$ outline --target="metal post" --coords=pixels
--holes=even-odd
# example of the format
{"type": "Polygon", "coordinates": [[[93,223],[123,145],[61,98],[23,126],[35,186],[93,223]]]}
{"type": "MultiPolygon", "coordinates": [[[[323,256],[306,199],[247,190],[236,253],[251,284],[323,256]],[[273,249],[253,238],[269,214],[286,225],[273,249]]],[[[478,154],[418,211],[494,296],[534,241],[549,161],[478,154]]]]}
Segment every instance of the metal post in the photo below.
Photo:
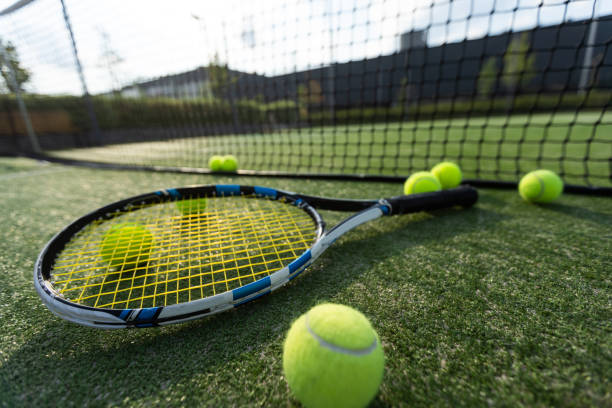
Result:
{"type": "Polygon", "coordinates": [[[578,88],[579,93],[584,94],[586,91],[588,81],[592,66],[592,61],[594,48],[594,44],[596,39],[597,30],[598,26],[597,13],[596,13],[598,4],[596,0],[594,5],[593,18],[590,25],[588,38],[587,41],[585,53],[578,88]]]}
{"type": "Polygon", "coordinates": [[[329,56],[330,60],[328,69],[329,96],[329,107],[331,125],[335,123],[335,80],[334,57],[334,49],[333,51],[334,44],[333,29],[334,31],[333,20],[333,1],[329,0],[327,3],[328,7],[327,10],[328,18],[329,50],[329,56]]]}
{"type": "Polygon", "coordinates": [[[64,0],[60,0],[62,8],[64,20],[70,37],[74,59],[75,59],[75,63],[81,83],[85,100],[87,106],[88,112],[92,126],[93,133],[95,141],[99,142],[101,140],[99,127],[96,115],[94,109],[91,97],[88,91],[84,74],[80,61],[74,36],[64,0]]]}

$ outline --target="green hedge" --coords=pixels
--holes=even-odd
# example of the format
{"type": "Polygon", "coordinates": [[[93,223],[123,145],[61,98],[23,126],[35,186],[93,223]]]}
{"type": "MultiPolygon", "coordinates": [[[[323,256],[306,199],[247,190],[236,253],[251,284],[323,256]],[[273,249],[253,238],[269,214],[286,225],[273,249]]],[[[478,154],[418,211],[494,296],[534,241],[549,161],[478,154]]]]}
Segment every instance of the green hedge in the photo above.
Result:
{"type": "Polygon", "coordinates": [[[105,129],[132,128],[158,127],[194,124],[214,124],[231,123],[232,113],[230,104],[218,101],[198,100],[180,100],[165,98],[148,99],[114,98],[94,97],[93,102],[94,108],[100,128],[105,129]]]}
{"type": "MultiPolygon", "coordinates": [[[[240,124],[259,124],[268,123],[273,120],[278,123],[294,122],[298,120],[297,104],[292,101],[278,101],[267,104],[244,100],[237,101],[232,105],[229,101],[213,99],[134,98],[124,98],[105,96],[94,96],[92,102],[100,129],[120,129],[193,125],[217,125],[232,124],[235,115],[240,124]]],[[[85,101],[82,97],[70,96],[54,96],[28,95],[23,98],[29,111],[44,111],[63,110],[69,113],[73,125],[78,129],[84,131],[91,129],[91,123],[85,101]]],[[[18,109],[13,96],[0,95],[0,110],[7,106],[14,110],[18,109]]]]}
{"type": "MultiPolygon", "coordinates": [[[[167,127],[196,125],[231,125],[235,120],[244,125],[273,124],[294,124],[298,122],[316,124],[343,123],[359,123],[421,119],[514,113],[560,110],[591,109],[600,109],[609,105],[611,100],[610,92],[592,91],[584,95],[573,93],[521,95],[511,99],[500,97],[489,99],[460,99],[414,103],[408,106],[368,107],[336,110],[332,121],[331,112],[326,109],[317,111],[309,110],[292,100],[282,100],[266,104],[251,100],[237,100],[233,105],[226,100],[212,99],[130,98],[103,96],[91,97],[100,129],[126,129],[154,127],[167,127]]],[[[75,128],[85,132],[92,127],[84,99],[76,96],[60,96],[26,95],[25,102],[30,111],[64,110],[68,113],[75,128]]],[[[0,95],[0,109],[17,109],[14,96],[0,95]]]]}
{"type": "MultiPolygon", "coordinates": [[[[574,93],[554,94],[519,95],[512,99],[505,97],[501,97],[486,99],[477,98],[471,99],[461,99],[414,103],[405,107],[400,106],[386,107],[370,107],[335,110],[334,123],[360,123],[390,121],[399,121],[407,119],[423,119],[489,115],[515,113],[563,111],[570,111],[578,109],[602,109],[612,102],[611,93],[602,91],[592,91],[583,95],[574,93]]],[[[314,124],[323,124],[331,122],[331,113],[327,109],[317,112],[310,112],[303,118],[314,124]]]]}

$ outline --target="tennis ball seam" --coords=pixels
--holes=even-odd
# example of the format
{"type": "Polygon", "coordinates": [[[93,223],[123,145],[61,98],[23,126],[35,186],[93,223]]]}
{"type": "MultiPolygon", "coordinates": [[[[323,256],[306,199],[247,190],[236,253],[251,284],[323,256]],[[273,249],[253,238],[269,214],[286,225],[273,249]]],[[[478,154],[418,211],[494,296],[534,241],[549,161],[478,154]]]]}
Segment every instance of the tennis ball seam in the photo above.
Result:
{"type": "Polygon", "coordinates": [[[431,178],[422,178],[417,180],[413,187],[414,190],[416,190],[418,186],[423,184],[425,182],[436,184],[435,182],[438,181],[431,178]]]}
{"type": "Polygon", "coordinates": [[[536,196],[530,199],[532,200],[537,200],[541,198],[544,195],[545,191],[545,184],[543,180],[536,174],[533,174],[533,175],[538,181],[540,185],[540,190],[537,196],[536,196]]]}
{"type": "Polygon", "coordinates": [[[362,349],[351,349],[339,346],[329,342],[324,339],[317,334],[311,327],[309,323],[309,318],[307,314],[305,317],[305,325],[308,332],[319,344],[320,346],[329,350],[333,352],[336,352],[353,356],[362,356],[367,355],[373,352],[377,347],[377,340],[375,336],[373,342],[370,346],[362,349]]]}

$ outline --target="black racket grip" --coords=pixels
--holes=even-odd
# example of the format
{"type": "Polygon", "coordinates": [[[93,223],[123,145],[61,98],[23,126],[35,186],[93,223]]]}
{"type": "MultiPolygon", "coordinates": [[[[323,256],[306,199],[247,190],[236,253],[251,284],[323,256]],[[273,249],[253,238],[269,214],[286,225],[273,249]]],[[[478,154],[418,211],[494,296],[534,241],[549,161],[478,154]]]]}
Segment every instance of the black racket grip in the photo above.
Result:
{"type": "Polygon", "coordinates": [[[394,197],[386,200],[391,206],[391,210],[390,215],[403,214],[447,208],[456,206],[469,207],[476,203],[478,199],[478,193],[476,189],[468,185],[463,185],[452,189],[444,190],[437,192],[408,195],[394,197]]]}

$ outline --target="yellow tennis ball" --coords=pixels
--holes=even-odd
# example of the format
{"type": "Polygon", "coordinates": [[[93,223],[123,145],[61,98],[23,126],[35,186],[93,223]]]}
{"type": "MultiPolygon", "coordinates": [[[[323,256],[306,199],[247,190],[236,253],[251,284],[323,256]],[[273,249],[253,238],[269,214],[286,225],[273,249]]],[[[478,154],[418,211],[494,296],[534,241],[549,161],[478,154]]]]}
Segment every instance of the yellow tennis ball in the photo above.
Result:
{"type": "Polygon", "coordinates": [[[203,213],[205,211],[207,204],[206,198],[198,198],[196,199],[191,199],[181,200],[176,202],[176,206],[180,213],[184,216],[203,213]]]}
{"type": "Polygon", "coordinates": [[[210,157],[209,162],[209,166],[210,170],[215,171],[221,171],[223,162],[223,157],[218,155],[214,155],[210,157]]]}
{"type": "Polygon", "coordinates": [[[229,172],[234,172],[237,170],[238,166],[238,162],[235,156],[231,155],[227,155],[223,158],[223,162],[221,166],[222,171],[229,172]]]}
{"type": "Polygon", "coordinates": [[[462,180],[462,174],[461,170],[458,165],[452,162],[441,162],[432,168],[431,172],[439,181],[443,189],[447,189],[452,188],[459,186],[462,180]]]}
{"type": "Polygon", "coordinates": [[[306,407],[365,407],[375,396],[382,381],[384,368],[384,356],[379,337],[366,317],[356,310],[346,306],[335,304],[322,304],[313,308],[294,322],[289,331],[284,343],[283,358],[283,368],[286,379],[293,394],[306,407]]]}
{"type": "Polygon", "coordinates": [[[525,201],[539,203],[548,203],[558,198],[562,193],[564,185],[562,179],[556,174],[549,170],[540,169],[529,173],[522,178],[518,187],[520,195],[525,201]]]}
{"type": "Polygon", "coordinates": [[[153,243],[153,237],[150,231],[142,225],[135,223],[122,223],[113,225],[105,234],[101,243],[100,255],[111,267],[115,267],[139,264],[147,261],[151,252],[153,243]]]}
{"type": "Polygon", "coordinates": [[[441,190],[441,185],[439,181],[432,173],[426,171],[422,171],[413,174],[407,179],[404,185],[404,194],[416,194],[420,193],[433,192],[441,190]]]}

